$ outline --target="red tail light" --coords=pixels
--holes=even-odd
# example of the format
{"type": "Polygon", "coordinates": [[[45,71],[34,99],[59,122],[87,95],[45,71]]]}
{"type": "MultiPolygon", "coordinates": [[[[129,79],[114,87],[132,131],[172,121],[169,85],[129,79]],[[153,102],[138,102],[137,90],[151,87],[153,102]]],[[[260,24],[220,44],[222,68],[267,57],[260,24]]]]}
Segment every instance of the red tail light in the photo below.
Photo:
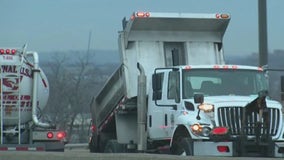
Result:
{"type": "Polygon", "coordinates": [[[56,136],[58,140],[59,138],[59,140],[65,138],[66,137],[66,133],[64,132],[58,132],[56,136]]]}
{"type": "Polygon", "coordinates": [[[217,146],[217,150],[220,152],[229,152],[229,147],[227,146],[217,146]]]}
{"type": "Polygon", "coordinates": [[[54,132],[51,131],[47,133],[47,138],[50,139],[55,139],[53,140],[57,139],[60,140],[65,138],[66,137],[66,133],[64,131],[54,132]]]}
{"type": "Polygon", "coordinates": [[[6,54],[10,54],[10,49],[6,49],[6,54]]]}
{"type": "Polygon", "coordinates": [[[54,136],[52,132],[48,132],[47,135],[48,140],[49,139],[52,139],[54,136]]]}
{"type": "Polygon", "coordinates": [[[91,131],[94,133],[96,130],[96,126],[94,125],[91,126],[91,131]]]}
{"type": "Polygon", "coordinates": [[[17,53],[15,52],[18,50],[14,49],[0,49],[0,54],[5,54],[9,55],[9,54],[13,55],[17,53]]]}
{"type": "Polygon", "coordinates": [[[15,54],[16,52],[15,48],[14,50],[13,48],[11,51],[12,54],[15,54]]]}
{"type": "Polygon", "coordinates": [[[3,54],[5,53],[5,50],[4,49],[0,49],[0,53],[3,54]]]}

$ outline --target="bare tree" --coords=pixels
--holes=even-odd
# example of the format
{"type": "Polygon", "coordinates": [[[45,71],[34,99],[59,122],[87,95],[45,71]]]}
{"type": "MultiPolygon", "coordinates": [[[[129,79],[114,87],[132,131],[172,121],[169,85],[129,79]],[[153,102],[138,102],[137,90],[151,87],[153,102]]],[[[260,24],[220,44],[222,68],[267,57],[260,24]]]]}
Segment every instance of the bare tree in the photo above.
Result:
{"type": "Polygon", "coordinates": [[[67,60],[66,56],[60,57],[57,56],[52,59],[52,61],[48,62],[49,72],[47,72],[47,76],[49,81],[50,87],[50,94],[48,104],[45,110],[48,114],[54,123],[61,128],[65,128],[66,126],[67,117],[66,113],[68,113],[68,99],[67,99],[69,92],[69,88],[68,77],[69,77],[65,63],[67,60]]]}
{"type": "Polygon", "coordinates": [[[87,91],[88,87],[88,83],[86,80],[89,75],[87,75],[88,68],[89,62],[88,63],[88,58],[87,56],[84,58],[78,58],[79,61],[77,65],[76,66],[77,69],[75,69],[74,75],[71,80],[71,87],[70,85],[71,93],[72,93],[69,97],[69,103],[71,107],[72,112],[70,115],[70,123],[69,134],[71,135],[73,134],[73,130],[74,122],[77,116],[80,115],[83,117],[82,115],[84,108],[88,107],[89,99],[89,95],[87,91]]]}
{"type": "Polygon", "coordinates": [[[51,120],[55,123],[62,129],[66,130],[69,138],[76,135],[79,139],[79,141],[86,142],[88,138],[87,131],[88,133],[88,126],[86,126],[86,116],[90,116],[90,104],[91,100],[98,92],[106,80],[112,72],[114,65],[107,65],[100,68],[104,69],[102,70],[96,65],[94,63],[89,56],[93,54],[92,52],[84,54],[78,52],[76,55],[76,59],[68,59],[68,56],[63,54],[56,54],[49,62],[45,64],[43,69],[46,73],[49,81],[50,87],[50,95],[49,99],[48,104],[44,111],[50,115],[51,120]],[[77,125],[79,120],[79,126],[77,125]]]}

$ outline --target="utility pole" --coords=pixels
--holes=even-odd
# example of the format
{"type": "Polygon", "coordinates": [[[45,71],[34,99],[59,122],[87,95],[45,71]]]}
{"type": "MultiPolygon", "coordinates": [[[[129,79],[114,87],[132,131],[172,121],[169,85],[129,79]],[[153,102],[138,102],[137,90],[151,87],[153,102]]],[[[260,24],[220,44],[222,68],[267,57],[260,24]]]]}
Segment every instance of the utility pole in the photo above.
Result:
{"type": "Polygon", "coordinates": [[[92,31],[90,29],[89,34],[88,43],[87,54],[89,54],[91,41],[92,35],[92,31]]]}
{"type": "Polygon", "coordinates": [[[268,64],[268,52],[267,35],[267,13],[266,4],[266,0],[258,0],[258,14],[259,32],[259,66],[263,66],[268,64]]]}
{"type": "Polygon", "coordinates": [[[90,30],[89,32],[88,43],[86,57],[86,64],[90,63],[89,62],[90,52],[90,48],[92,36],[92,31],[90,30]]]}

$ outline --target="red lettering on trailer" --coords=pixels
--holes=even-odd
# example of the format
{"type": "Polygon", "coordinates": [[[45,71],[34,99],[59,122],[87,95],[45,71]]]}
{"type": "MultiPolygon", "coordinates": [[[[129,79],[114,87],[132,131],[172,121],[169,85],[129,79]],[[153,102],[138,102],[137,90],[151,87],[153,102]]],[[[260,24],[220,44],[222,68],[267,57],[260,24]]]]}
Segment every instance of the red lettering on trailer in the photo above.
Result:
{"type": "MultiPolygon", "coordinates": [[[[2,66],[2,72],[5,73],[17,73],[16,66],[12,65],[4,65],[6,66],[2,66]]],[[[21,69],[20,67],[20,74],[30,78],[32,78],[31,68],[30,70],[30,68],[26,68],[22,67],[21,69]]]]}
{"type": "Polygon", "coordinates": [[[26,77],[32,78],[32,75],[30,69],[26,68],[21,68],[20,70],[20,74],[23,75],[28,76],[26,77]]]}
{"type": "Polygon", "coordinates": [[[4,65],[6,66],[2,66],[2,72],[5,73],[16,73],[16,66],[10,66],[4,65]]]}

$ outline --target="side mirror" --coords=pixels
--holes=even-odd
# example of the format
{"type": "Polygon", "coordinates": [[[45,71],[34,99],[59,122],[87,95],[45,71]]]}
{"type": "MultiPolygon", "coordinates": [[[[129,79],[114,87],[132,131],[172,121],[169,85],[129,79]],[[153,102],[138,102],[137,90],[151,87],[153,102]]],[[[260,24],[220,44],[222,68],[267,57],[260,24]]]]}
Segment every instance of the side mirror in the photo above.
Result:
{"type": "MultiPolygon", "coordinates": [[[[202,104],[204,101],[204,95],[202,94],[195,94],[194,97],[194,103],[198,103],[202,104]]],[[[201,119],[199,113],[200,115],[200,109],[198,106],[198,112],[196,118],[198,120],[200,120],[201,119]]]]}
{"type": "Polygon", "coordinates": [[[284,101],[284,76],[281,76],[281,100],[284,101]]]}
{"type": "Polygon", "coordinates": [[[284,92],[284,76],[281,76],[281,92],[284,92]]]}
{"type": "Polygon", "coordinates": [[[204,95],[202,94],[195,94],[194,97],[194,103],[198,103],[202,104],[204,101],[204,95]]]}

